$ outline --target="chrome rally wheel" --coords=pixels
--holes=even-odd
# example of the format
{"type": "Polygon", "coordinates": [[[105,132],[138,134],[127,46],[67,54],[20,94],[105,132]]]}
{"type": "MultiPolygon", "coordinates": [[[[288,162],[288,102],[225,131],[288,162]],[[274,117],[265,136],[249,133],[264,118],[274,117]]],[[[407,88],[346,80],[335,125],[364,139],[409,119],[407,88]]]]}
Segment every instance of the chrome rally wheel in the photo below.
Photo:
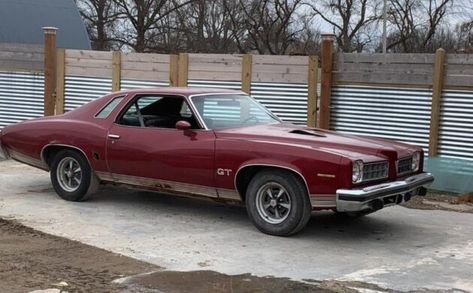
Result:
{"type": "Polygon", "coordinates": [[[279,224],[285,221],[290,214],[291,208],[291,198],[286,190],[283,186],[276,182],[270,182],[263,185],[258,191],[256,197],[256,207],[259,214],[262,219],[271,224],[279,224]]]}
{"type": "Polygon", "coordinates": [[[68,192],[72,192],[76,191],[79,187],[81,183],[82,177],[82,170],[78,162],[74,158],[70,157],[64,157],[59,163],[57,169],[57,178],[58,182],[62,189],[68,192]]]}
{"type": "Polygon", "coordinates": [[[251,180],[246,191],[245,201],[249,217],[257,228],[264,233],[279,236],[288,236],[296,233],[304,228],[310,218],[312,209],[306,187],[302,178],[300,178],[294,173],[286,170],[275,168],[268,168],[257,173],[251,180]]]}
{"type": "Polygon", "coordinates": [[[84,201],[98,189],[99,182],[92,170],[86,157],[79,151],[71,149],[63,149],[56,153],[50,165],[50,175],[52,184],[57,194],[62,198],[69,201],[84,201]]]}

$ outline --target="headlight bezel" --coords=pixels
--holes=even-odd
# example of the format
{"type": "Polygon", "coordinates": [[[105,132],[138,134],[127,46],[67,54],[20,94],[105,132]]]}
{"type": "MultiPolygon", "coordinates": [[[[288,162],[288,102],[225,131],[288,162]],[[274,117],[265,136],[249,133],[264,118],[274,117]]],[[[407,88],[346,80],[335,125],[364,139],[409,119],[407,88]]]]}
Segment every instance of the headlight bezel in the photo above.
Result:
{"type": "Polygon", "coordinates": [[[362,160],[357,160],[352,162],[352,183],[355,184],[361,183],[363,180],[363,168],[364,164],[362,160]]]}
{"type": "Polygon", "coordinates": [[[414,172],[415,172],[419,171],[420,167],[421,157],[421,153],[417,151],[418,152],[414,152],[412,155],[411,171],[414,172]]]}

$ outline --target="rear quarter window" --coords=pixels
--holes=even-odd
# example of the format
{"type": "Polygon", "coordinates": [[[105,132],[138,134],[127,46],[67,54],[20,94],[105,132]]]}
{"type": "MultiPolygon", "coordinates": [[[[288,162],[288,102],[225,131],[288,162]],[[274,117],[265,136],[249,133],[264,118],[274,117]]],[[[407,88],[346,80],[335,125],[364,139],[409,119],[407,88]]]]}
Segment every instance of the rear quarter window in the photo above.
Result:
{"type": "Polygon", "coordinates": [[[107,118],[109,115],[123,99],[123,97],[117,97],[113,99],[97,113],[95,117],[98,118],[107,118]]]}

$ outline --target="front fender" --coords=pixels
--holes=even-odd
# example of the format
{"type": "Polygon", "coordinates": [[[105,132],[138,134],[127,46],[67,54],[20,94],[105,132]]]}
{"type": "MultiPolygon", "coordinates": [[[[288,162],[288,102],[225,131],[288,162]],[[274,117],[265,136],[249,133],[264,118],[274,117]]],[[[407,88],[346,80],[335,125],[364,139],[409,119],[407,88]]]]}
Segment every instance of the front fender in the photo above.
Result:
{"type": "Polygon", "coordinates": [[[345,187],[344,180],[345,174],[341,171],[346,169],[341,166],[346,163],[342,156],[335,153],[325,152],[320,149],[308,147],[302,148],[286,144],[280,144],[249,141],[222,140],[218,140],[216,150],[216,183],[218,188],[234,189],[238,173],[247,166],[258,166],[277,167],[290,170],[302,177],[306,184],[309,194],[334,194],[338,188],[345,187]],[[219,169],[227,170],[227,173],[218,174],[219,169]]]}

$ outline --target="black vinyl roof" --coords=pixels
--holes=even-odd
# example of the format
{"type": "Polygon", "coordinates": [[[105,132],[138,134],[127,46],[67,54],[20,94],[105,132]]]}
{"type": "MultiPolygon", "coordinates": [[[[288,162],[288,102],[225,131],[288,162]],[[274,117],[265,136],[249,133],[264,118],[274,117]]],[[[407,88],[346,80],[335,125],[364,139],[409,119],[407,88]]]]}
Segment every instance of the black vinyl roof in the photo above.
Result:
{"type": "Polygon", "coordinates": [[[0,43],[18,43],[39,44],[43,44],[43,34],[42,27],[57,27],[57,47],[61,48],[80,49],[90,49],[90,42],[83,22],[80,16],[78,9],[73,0],[0,0],[0,43]]]}

